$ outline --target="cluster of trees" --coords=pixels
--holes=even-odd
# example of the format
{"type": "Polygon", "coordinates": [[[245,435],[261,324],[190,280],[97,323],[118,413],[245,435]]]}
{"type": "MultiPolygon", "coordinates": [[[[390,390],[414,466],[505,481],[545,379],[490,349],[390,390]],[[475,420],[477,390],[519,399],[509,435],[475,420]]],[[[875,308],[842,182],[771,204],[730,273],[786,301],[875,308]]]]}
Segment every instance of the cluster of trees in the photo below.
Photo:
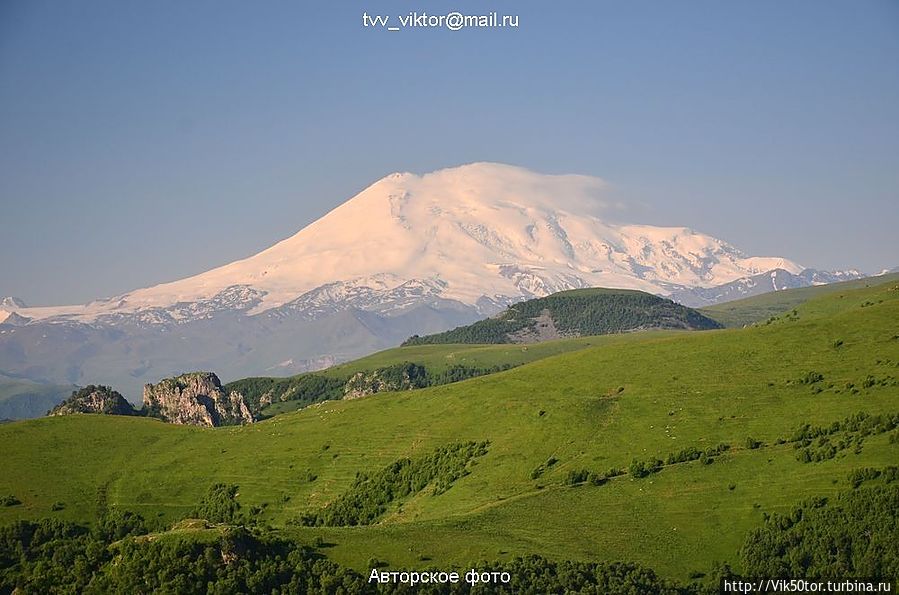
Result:
{"type": "MultiPolygon", "coordinates": [[[[861,451],[864,437],[892,431],[890,443],[899,442],[899,431],[894,431],[899,425],[899,413],[871,415],[861,412],[826,426],[815,427],[808,424],[801,425],[789,439],[778,440],[779,445],[791,441],[797,451],[797,459],[801,462],[815,462],[834,458],[838,452],[854,447],[856,454],[861,451]]],[[[664,459],[654,458],[643,460],[634,459],[626,471],[633,477],[639,479],[658,472],[668,465],[697,460],[704,464],[712,464],[716,457],[730,450],[731,444],[721,442],[718,446],[701,449],[692,446],[670,454],[664,459]]],[[[596,473],[586,469],[575,469],[569,471],[563,482],[568,485],[587,483],[602,485],[610,478],[621,473],[614,468],[605,474],[596,473]]],[[[532,480],[538,478],[557,461],[553,458],[536,468],[531,473],[532,480]]],[[[854,487],[869,477],[863,473],[871,473],[876,470],[859,470],[849,477],[854,487]]],[[[765,443],[748,436],[744,445],[749,450],[761,448],[765,443]]],[[[895,472],[888,466],[883,473],[888,482],[895,472]]],[[[873,477],[880,477],[880,470],[873,477]]]]}
{"type": "Polygon", "coordinates": [[[852,448],[856,454],[861,452],[864,437],[890,432],[899,427],[899,413],[871,415],[861,412],[826,426],[813,426],[805,423],[797,429],[788,441],[794,444],[797,460],[808,463],[817,462],[834,458],[839,452],[852,448]]]}
{"type": "Polygon", "coordinates": [[[547,459],[547,461],[539,465],[532,471],[530,475],[531,479],[537,479],[545,473],[549,469],[559,462],[555,456],[552,456],[547,459]]]}
{"type": "MultiPolygon", "coordinates": [[[[721,443],[717,446],[704,449],[699,449],[695,447],[688,447],[676,453],[671,453],[666,457],[665,464],[669,465],[697,460],[705,464],[709,464],[713,462],[715,457],[724,453],[730,450],[730,444],[725,443],[721,443]]],[[[756,445],[749,448],[756,448],[761,444],[754,441],[750,438],[749,441],[756,445]]]]}
{"type": "Polygon", "coordinates": [[[838,452],[854,447],[854,451],[857,455],[862,451],[863,438],[853,434],[849,434],[839,439],[831,440],[831,436],[820,436],[819,438],[803,447],[798,443],[794,446],[797,448],[796,459],[801,462],[805,463],[818,462],[835,458],[838,452]]]}
{"type": "Polygon", "coordinates": [[[866,389],[878,386],[884,387],[891,386],[897,386],[899,383],[894,377],[890,376],[877,377],[873,375],[868,375],[862,382],[862,387],[866,389]]]}
{"type": "Polygon", "coordinates": [[[468,466],[472,460],[486,454],[489,443],[485,441],[458,443],[436,449],[432,454],[416,459],[403,458],[370,475],[358,472],[353,484],[346,492],[320,511],[300,516],[300,523],[307,526],[351,526],[372,524],[387,511],[390,505],[402,499],[420,492],[431,484],[434,496],[449,489],[456,480],[469,473],[468,466]]]}
{"type": "MultiPolygon", "coordinates": [[[[0,593],[196,593],[363,594],[414,593],[438,595],[466,594],[609,593],[656,593],[685,594],[718,593],[720,578],[740,578],[727,565],[716,565],[709,573],[693,572],[694,581],[686,584],[665,580],[650,569],[633,563],[557,561],[534,555],[503,562],[481,562],[471,567],[478,573],[507,573],[509,582],[471,585],[467,583],[410,585],[369,582],[368,577],[330,561],[314,548],[286,538],[266,528],[229,524],[220,530],[191,533],[160,534],[147,539],[148,524],[139,514],[105,507],[105,495],[98,499],[98,521],[91,527],[53,519],[18,521],[0,528],[0,593]]],[[[880,483],[841,494],[833,500],[819,498],[806,501],[789,514],[768,516],[763,527],[750,531],[740,552],[743,576],[828,578],[839,577],[891,578],[899,575],[899,516],[899,484],[880,483]]],[[[215,484],[192,513],[240,522],[239,507],[235,508],[236,486],[215,484]]],[[[487,447],[484,443],[470,443],[464,447],[434,452],[447,468],[457,466],[449,461],[487,447]]],[[[858,470],[864,481],[880,477],[893,482],[897,477],[896,466],[877,470],[858,470]]]]}
{"type": "Polygon", "coordinates": [[[513,365],[509,363],[485,367],[467,366],[460,364],[456,364],[438,372],[428,371],[429,386],[433,386],[457,382],[471,378],[495,373],[511,369],[513,365]]]}
{"type": "Polygon", "coordinates": [[[850,472],[848,476],[848,480],[853,489],[857,488],[866,481],[870,481],[880,479],[885,483],[891,483],[899,479],[899,467],[895,466],[888,466],[880,469],[869,467],[857,469],[850,472]]]}
{"type": "Polygon", "coordinates": [[[458,327],[441,333],[423,336],[414,335],[405,341],[401,346],[409,346],[431,344],[499,344],[513,342],[508,335],[527,329],[533,328],[536,324],[536,320],[517,316],[513,306],[499,317],[495,318],[490,318],[465,326],[458,327]]]}
{"type": "Polygon", "coordinates": [[[664,466],[669,465],[697,460],[704,464],[710,464],[714,462],[715,457],[727,452],[731,448],[730,444],[722,443],[714,447],[710,447],[706,449],[698,449],[695,447],[687,447],[676,453],[672,453],[667,456],[665,460],[654,458],[644,461],[634,459],[628,469],[629,474],[635,478],[642,478],[662,470],[664,466]]]}
{"type": "Polygon", "coordinates": [[[815,384],[824,380],[824,376],[820,373],[815,371],[809,371],[803,376],[799,379],[799,383],[809,385],[815,384]]]}
{"type": "Polygon", "coordinates": [[[634,459],[628,468],[628,473],[635,478],[643,478],[651,474],[659,472],[664,465],[663,461],[657,458],[653,458],[647,461],[642,461],[634,459]]]}
{"type": "Polygon", "coordinates": [[[471,378],[507,370],[513,368],[511,364],[496,365],[488,367],[480,367],[457,364],[439,371],[431,370],[420,364],[409,362],[405,362],[376,369],[368,373],[358,372],[347,381],[344,388],[345,393],[355,392],[365,394],[372,394],[380,392],[418,389],[457,382],[471,378]]]}
{"type": "Polygon", "coordinates": [[[571,469],[566,476],[564,483],[571,486],[587,483],[594,486],[599,486],[607,483],[610,478],[624,474],[621,470],[613,468],[604,474],[595,472],[585,469],[571,469]]]}
{"type": "MultiPolygon", "coordinates": [[[[899,413],[871,415],[861,412],[826,426],[815,427],[808,424],[801,425],[788,440],[778,440],[779,445],[791,441],[797,451],[797,459],[802,462],[815,462],[834,458],[838,452],[854,447],[856,453],[860,453],[864,437],[894,431],[899,425],[899,413]],[[838,440],[836,434],[841,434],[838,440]]],[[[730,450],[731,444],[723,443],[702,450],[692,446],[670,454],[664,459],[633,460],[626,471],[633,477],[639,479],[658,472],[668,465],[697,460],[704,464],[712,464],[716,457],[730,450]]],[[[594,485],[601,485],[619,473],[614,469],[604,475],[584,469],[569,470],[564,482],[568,485],[575,485],[589,482],[594,485]]],[[[531,471],[531,479],[537,479],[557,460],[553,458],[531,471]]],[[[744,443],[749,450],[761,448],[764,443],[749,436],[744,443]]],[[[899,442],[899,430],[890,435],[890,443],[899,442]]]]}
{"type": "Polygon", "coordinates": [[[55,520],[45,519],[38,521],[22,521],[0,528],[0,592],[42,593],[222,593],[359,593],[372,592],[361,575],[325,559],[313,550],[297,543],[283,540],[265,532],[251,532],[241,527],[228,528],[221,536],[211,541],[187,537],[167,536],[153,540],[136,538],[144,533],[143,524],[133,522],[113,530],[87,527],[55,520]]]}
{"type": "Polygon", "coordinates": [[[884,433],[899,427],[899,413],[873,415],[863,412],[859,412],[840,421],[836,421],[828,426],[812,426],[806,423],[800,426],[788,440],[792,442],[810,441],[821,436],[830,435],[842,432],[851,432],[866,436],[884,433]]]}
{"type": "Polygon", "coordinates": [[[899,485],[891,484],[866,487],[843,493],[830,502],[826,497],[807,501],[787,515],[776,514],[768,518],[764,526],[750,532],[741,551],[742,569],[745,576],[826,578],[843,577],[899,577],[899,515],[899,485]]]}
{"type": "MultiPolygon", "coordinates": [[[[642,328],[675,328],[708,329],[721,328],[720,324],[691,309],[664,298],[640,292],[588,291],[582,292],[577,291],[548,297],[555,326],[562,332],[589,335],[607,334],[642,328]]],[[[534,310],[536,315],[546,307],[537,306],[534,310]]]]}
{"type": "Polygon", "coordinates": [[[199,503],[192,511],[190,517],[202,519],[215,523],[240,524],[243,519],[240,505],[237,500],[238,486],[233,484],[214,483],[207,491],[199,503]]]}
{"type": "Polygon", "coordinates": [[[423,388],[429,385],[428,372],[424,366],[410,362],[405,362],[366,372],[357,372],[346,382],[344,390],[345,394],[358,396],[374,394],[378,392],[410,390],[423,388]]]}
{"type": "MultiPolygon", "coordinates": [[[[711,464],[717,456],[731,449],[730,444],[722,443],[716,446],[705,449],[699,449],[695,447],[687,447],[676,453],[669,454],[665,459],[653,458],[646,460],[634,459],[626,471],[614,467],[603,473],[599,473],[585,469],[573,469],[568,472],[563,482],[567,485],[576,485],[587,483],[597,486],[603,485],[610,479],[626,473],[637,479],[643,478],[660,471],[668,465],[698,460],[704,464],[711,464]]],[[[531,479],[537,479],[557,460],[552,458],[547,462],[537,467],[531,474],[531,479]]],[[[753,444],[748,448],[758,448],[762,443],[749,438],[747,444],[753,444]]]]}
{"type": "MultiPolygon", "coordinates": [[[[834,389],[834,393],[840,393],[842,389],[847,391],[854,395],[859,394],[861,390],[857,387],[855,382],[847,382],[840,388],[836,388],[833,382],[829,383],[826,387],[822,387],[824,376],[817,372],[811,371],[799,378],[798,383],[812,386],[812,392],[817,394],[829,389],[834,389]]],[[[899,381],[892,376],[888,375],[880,377],[868,374],[860,383],[862,389],[870,389],[876,387],[880,387],[899,386],[899,381]]],[[[842,341],[838,341],[833,344],[837,346],[842,344],[842,341]]],[[[787,384],[792,384],[793,381],[788,381],[787,384]]]]}
{"type": "Polygon", "coordinates": [[[509,583],[471,586],[463,581],[453,584],[407,585],[371,582],[359,573],[330,561],[312,548],[279,537],[268,531],[230,527],[214,538],[163,536],[151,540],[139,538],[140,533],[131,533],[117,542],[87,527],[53,520],[22,521],[0,529],[0,591],[30,593],[201,593],[358,594],[413,593],[439,595],[482,593],[512,594],[529,593],[691,593],[697,590],[664,580],[649,569],[633,563],[556,562],[536,555],[501,563],[481,562],[472,567],[477,572],[508,572],[509,583]]]}
{"type": "Polygon", "coordinates": [[[300,401],[304,406],[325,400],[340,399],[343,395],[343,389],[347,378],[332,377],[324,374],[309,373],[287,378],[257,377],[238,380],[225,385],[225,390],[229,392],[234,391],[241,393],[245,398],[252,413],[257,416],[268,403],[262,401],[264,396],[269,402],[289,401],[300,401]]]}
{"type": "Polygon", "coordinates": [[[527,301],[511,306],[499,316],[433,335],[411,337],[402,345],[442,344],[453,343],[490,344],[514,342],[512,335],[536,328],[537,318],[546,313],[550,315],[557,329],[564,334],[581,336],[607,334],[647,328],[672,328],[705,329],[720,328],[720,324],[695,311],[663,298],[640,292],[607,290],[576,290],[527,301]]]}
{"type": "Polygon", "coordinates": [[[343,398],[348,389],[357,388],[368,389],[371,393],[387,390],[406,390],[446,384],[507,370],[514,366],[508,364],[480,367],[457,364],[438,371],[432,370],[414,362],[404,362],[360,373],[335,376],[318,373],[307,373],[288,378],[256,377],[234,381],[224,386],[227,392],[235,391],[243,394],[251,411],[257,417],[268,404],[284,401],[295,401],[304,406],[327,400],[337,400],[343,398]]]}
{"type": "Polygon", "coordinates": [[[500,569],[511,575],[511,581],[507,584],[492,585],[488,588],[482,588],[435,591],[433,593],[490,593],[506,595],[556,593],[586,594],[649,593],[664,595],[696,592],[696,588],[682,585],[661,578],[652,570],[634,563],[612,562],[599,562],[551,561],[541,556],[533,555],[526,557],[519,557],[507,563],[501,564],[481,563],[473,568],[477,571],[489,572],[500,569]]]}

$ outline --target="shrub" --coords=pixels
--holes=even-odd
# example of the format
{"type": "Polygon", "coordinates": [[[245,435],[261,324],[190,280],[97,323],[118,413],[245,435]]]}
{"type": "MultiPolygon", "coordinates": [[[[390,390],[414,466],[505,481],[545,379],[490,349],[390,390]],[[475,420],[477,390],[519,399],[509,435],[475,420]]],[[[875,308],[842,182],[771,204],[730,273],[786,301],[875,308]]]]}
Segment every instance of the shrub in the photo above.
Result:
{"type": "Polygon", "coordinates": [[[565,483],[570,486],[581,484],[587,481],[588,477],[590,476],[590,472],[586,469],[574,470],[574,469],[569,471],[566,477],[565,483]]]}
{"type": "Polygon", "coordinates": [[[15,506],[21,504],[21,502],[16,496],[12,495],[7,495],[0,498],[0,505],[6,507],[15,506]]]}
{"type": "Polygon", "coordinates": [[[659,471],[663,465],[662,461],[658,459],[651,459],[648,461],[639,461],[635,459],[630,465],[629,470],[630,475],[636,478],[642,478],[659,471]]]}
{"type": "Polygon", "coordinates": [[[824,376],[821,373],[813,371],[809,371],[798,381],[802,384],[814,384],[823,380],[824,380],[824,376]]]}
{"type": "Polygon", "coordinates": [[[213,523],[229,523],[233,524],[241,522],[240,505],[236,500],[238,485],[219,483],[211,485],[199,504],[191,511],[191,516],[209,521],[213,523]]]}
{"type": "Polygon", "coordinates": [[[747,437],[745,444],[747,449],[757,449],[762,446],[762,442],[755,439],[751,437],[747,437]]]}

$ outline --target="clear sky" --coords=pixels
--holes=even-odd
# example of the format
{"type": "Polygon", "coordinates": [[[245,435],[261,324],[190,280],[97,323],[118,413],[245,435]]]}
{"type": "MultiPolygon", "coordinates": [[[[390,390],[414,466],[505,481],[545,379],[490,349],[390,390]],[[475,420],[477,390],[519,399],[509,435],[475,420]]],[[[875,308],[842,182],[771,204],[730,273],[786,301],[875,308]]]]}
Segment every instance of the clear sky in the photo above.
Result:
{"type": "Polygon", "coordinates": [[[412,1],[95,1],[3,0],[0,4],[0,295],[17,295],[33,305],[76,303],[194,274],[254,253],[291,234],[393,170],[423,172],[474,161],[499,161],[549,173],[579,173],[604,177],[614,197],[629,204],[627,219],[641,223],[686,225],[728,241],[752,254],[785,256],[811,267],[874,270],[899,265],[899,5],[895,0],[631,1],[420,0],[412,1]],[[406,29],[396,32],[362,26],[362,12],[398,17],[411,11],[479,13],[494,11],[520,16],[518,29],[406,29]]]}

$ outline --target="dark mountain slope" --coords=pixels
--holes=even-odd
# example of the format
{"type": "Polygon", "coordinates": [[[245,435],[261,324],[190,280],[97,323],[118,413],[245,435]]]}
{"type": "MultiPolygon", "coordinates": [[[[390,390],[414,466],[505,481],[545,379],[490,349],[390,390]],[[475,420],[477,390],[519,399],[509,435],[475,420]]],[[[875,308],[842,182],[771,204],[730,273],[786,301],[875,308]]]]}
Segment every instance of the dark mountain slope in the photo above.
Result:
{"type": "Polygon", "coordinates": [[[663,298],[639,291],[607,289],[581,289],[561,292],[542,298],[530,300],[511,306],[500,315],[438,334],[411,337],[403,345],[446,343],[528,343],[567,337],[608,334],[650,329],[675,329],[696,330],[722,328],[720,324],[696,311],[663,298]]]}

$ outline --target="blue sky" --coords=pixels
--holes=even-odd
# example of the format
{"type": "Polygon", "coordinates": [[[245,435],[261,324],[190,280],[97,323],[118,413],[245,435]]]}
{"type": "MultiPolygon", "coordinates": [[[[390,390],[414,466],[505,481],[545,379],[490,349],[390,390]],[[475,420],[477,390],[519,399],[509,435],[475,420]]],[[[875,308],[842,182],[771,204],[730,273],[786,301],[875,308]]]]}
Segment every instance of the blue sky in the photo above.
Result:
{"type": "Polygon", "coordinates": [[[638,222],[689,226],[726,240],[752,254],[785,256],[815,268],[859,267],[871,271],[899,265],[899,8],[897,1],[567,2],[496,1],[336,2],[269,1],[154,2],[5,0],[0,8],[0,295],[18,295],[34,305],[81,302],[193,274],[251,254],[293,233],[382,176],[397,170],[419,172],[480,160],[510,163],[549,173],[582,173],[606,178],[612,197],[631,205],[622,217],[638,222]],[[410,11],[482,13],[490,10],[520,15],[519,29],[450,31],[425,29],[391,32],[362,28],[362,12],[398,16],[410,11]]]}

